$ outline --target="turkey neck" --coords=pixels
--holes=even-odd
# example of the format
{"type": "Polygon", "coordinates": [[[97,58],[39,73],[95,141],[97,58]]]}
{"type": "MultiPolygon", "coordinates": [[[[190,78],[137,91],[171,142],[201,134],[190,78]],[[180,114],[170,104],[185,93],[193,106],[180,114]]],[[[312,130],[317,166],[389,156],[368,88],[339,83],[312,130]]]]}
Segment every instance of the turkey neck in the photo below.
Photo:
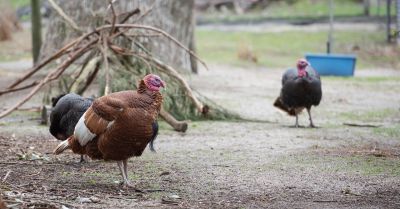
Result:
{"type": "Polygon", "coordinates": [[[140,99],[145,105],[142,107],[145,107],[147,109],[151,109],[155,108],[158,113],[160,110],[163,98],[160,92],[158,91],[152,91],[147,88],[143,80],[141,80],[139,86],[138,90],[137,88],[137,93],[142,96],[140,99]]]}

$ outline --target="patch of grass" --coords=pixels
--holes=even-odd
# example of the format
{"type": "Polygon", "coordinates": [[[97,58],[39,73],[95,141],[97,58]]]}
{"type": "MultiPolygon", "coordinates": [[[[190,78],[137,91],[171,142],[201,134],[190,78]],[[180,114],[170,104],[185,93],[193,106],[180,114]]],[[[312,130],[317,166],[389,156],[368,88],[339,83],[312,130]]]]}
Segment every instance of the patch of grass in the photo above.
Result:
{"type": "Polygon", "coordinates": [[[92,172],[87,172],[83,173],[83,176],[90,177],[98,177],[109,178],[114,176],[114,174],[107,173],[102,171],[90,171],[92,172]]]}
{"type": "Polygon", "coordinates": [[[9,1],[12,7],[16,9],[20,7],[27,6],[31,5],[30,4],[30,0],[11,0],[13,1],[9,1]]]}
{"type": "Polygon", "coordinates": [[[4,41],[0,42],[0,62],[7,61],[11,61],[25,59],[30,59],[31,57],[31,37],[30,30],[21,30],[13,33],[12,38],[11,40],[4,41]]]}
{"type": "Polygon", "coordinates": [[[395,109],[380,109],[382,110],[377,110],[362,112],[353,111],[351,112],[347,112],[341,113],[341,116],[345,118],[345,119],[358,121],[369,122],[375,122],[384,120],[386,118],[400,114],[399,113],[399,111],[395,109]]]}
{"type": "Polygon", "coordinates": [[[341,173],[351,173],[365,175],[370,176],[381,175],[385,175],[400,176],[400,158],[390,158],[370,156],[346,156],[340,155],[342,156],[301,155],[302,156],[297,155],[281,158],[273,164],[272,168],[279,169],[283,167],[288,168],[294,168],[302,170],[310,169],[314,170],[318,170],[318,172],[330,173],[334,172],[341,173]]]}
{"type": "MultiPolygon", "coordinates": [[[[327,1],[296,0],[294,4],[289,4],[285,1],[274,2],[268,7],[263,10],[257,9],[253,11],[238,15],[232,12],[226,13],[217,12],[215,13],[209,13],[201,19],[206,22],[254,22],[282,18],[296,22],[315,19],[328,18],[329,14],[329,5],[327,1]]],[[[339,19],[342,17],[355,17],[364,15],[363,3],[346,0],[336,0],[334,8],[334,14],[335,18],[339,19]]],[[[382,16],[386,14],[383,6],[379,11],[376,4],[372,4],[370,8],[370,16],[382,16]]]]}
{"type": "MultiPolygon", "coordinates": [[[[259,65],[271,68],[286,68],[294,65],[294,63],[299,57],[303,57],[305,53],[324,53],[326,49],[327,31],[310,32],[292,31],[276,33],[272,32],[233,32],[202,30],[196,30],[198,52],[206,61],[211,62],[235,65],[244,67],[256,65],[254,63],[238,59],[238,50],[244,46],[249,47],[257,57],[259,65]]],[[[335,38],[334,53],[354,53],[358,56],[357,63],[357,68],[393,66],[399,65],[399,60],[395,54],[400,54],[400,50],[394,49],[394,51],[384,49],[388,47],[384,42],[385,37],[382,32],[348,31],[336,31],[335,38]],[[353,45],[361,48],[357,52],[352,51],[353,45]],[[385,55],[389,51],[394,56],[385,55]]]]}
{"type": "Polygon", "coordinates": [[[381,135],[385,136],[399,139],[400,137],[400,125],[398,124],[388,127],[381,127],[375,128],[374,127],[373,132],[379,135],[381,135]]]}
{"type": "Polygon", "coordinates": [[[62,177],[69,177],[74,175],[70,172],[62,172],[62,177]]]}
{"type": "Polygon", "coordinates": [[[324,76],[323,80],[336,81],[341,82],[346,81],[364,83],[370,83],[387,82],[396,82],[400,79],[398,77],[380,76],[361,77],[348,77],[330,76],[324,76]]]}
{"type": "Polygon", "coordinates": [[[165,196],[166,193],[165,192],[161,192],[157,191],[158,192],[151,192],[149,196],[149,198],[155,200],[159,200],[164,196],[165,196]]]}
{"type": "MultiPolygon", "coordinates": [[[[318,1],[302,0],[298,0],[293,4],[289,4],[284,1],[278,2],[267,8],[265,12],[268,16],[275,17],[296,17],[300,16],[305,17],[318,17],[325,16],[329,15],[329,5],[328,1],[318,1]]],[[[358,3],[353,1],[345,0],[336,0],[334,7],[334,16],[358,16],[363,15],[363,7],[362,3],[358,3]]],[[[375,5],[371,5],[370,11],[372,15],[377,15],[377,9],[375,5]]],[[[385,13],[381,10],[382,15],[385,13]]]]}
{"type": "Polygon", "coordinates": [[[21,118],[29,118],[27,117],[32,118],[38,117],[40,116],[40,112],[30,111],[23,111],[15,110],[17,111],[13,111],[9,116],[11,118],[15,118],[13,117],[18,118],[16,117],[21,118]]]}

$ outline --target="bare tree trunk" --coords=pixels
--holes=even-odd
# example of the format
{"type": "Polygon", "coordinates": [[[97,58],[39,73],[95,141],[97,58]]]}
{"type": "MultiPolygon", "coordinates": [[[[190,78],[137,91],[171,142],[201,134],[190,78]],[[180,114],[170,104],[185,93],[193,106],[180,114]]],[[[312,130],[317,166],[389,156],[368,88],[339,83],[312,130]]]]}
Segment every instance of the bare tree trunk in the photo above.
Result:
{"type": "Polygon", "coordinates": [[[387,42],[390,43],[391,43],[392,39],[391,28],[391,0],[386,0],[386,15],[387,17],[386,28],[387,42]]]}
{"type": "MultiPolygon", "coordinates": [[[[147,31],[145,34],[143,29],[134,29],[124,32],[123,38],[117,36],[112,41],[111,45],[117,45],[127,53],[122,55],[108,47],[104,46],[107,41],[102,40],[102,45],[95,47],[94,52],[80,59],[81,63],[74,67],[81,69],[79,74],[77,69],[71,77],[64,74],[59,85],[66,91],[82,92],[82,82],[90,83],[96,75],[101,88],[99,94],[104,94],[104,89],[108,89],[112,92],[136,88],[138,80],[148,73],[157,72],[168,84],[168,90],[163,93],[164,97],[163,108],[168,114],[160,114],[176,129],[186,129],[188,124],[182,123],[178,124],[172,116],[178,119],[195,119],[207,117],[215,119],[238,118],[237,116],[216,105],[210,106],[201,104],[192,91],[188,92],[189,87],[181,73],[187,74],[191,72],[192,66],[197,60],[193,59],[183,48],[195,49],[194,44],[194,29],[193,12],[194,0],[115,0],[114,8],[117,14],[133,11],[135,9],[140,9],[141,13],[130,18],[126,23],[132,23],[157,27],[166,32],[182,43],[181,48],[174,42],[157,33],[147,31]],[[99,55],[102,64],[98,64],[99,55]],[[152,61],[146,60],[150,55],[152,61]],[[151,55],[146,54],[149,51],[151,55]]],[[[95,27],[113,22],[110,10],[107,10],[108,1],[80,0],[53,0],[62,8],[52,12],[48,26],[45,44],[42,49],[42,57],[45,57],[57,50],[73,39],[84,33],[92,32],[95,27]],[[106,12],[110,15],[105,17],[106,12]]],[[[118,19],[123,19],[120,15],[118,19]]],[[[120,20],[115,21],[119,24],[120,20]]]]}
{"type": "Polygon", "coordinates": [[[34,64],[36,64],[39,58],[41,45],[42,45],[41,24],[40,2],[40,1],[41,0],[31,0],[31,9],[32,13],[31,17],[32,27],[32,52],[33,60],[34,64]]]}
{"type": "Polygon", "coordinates": [[[364,11],[364,15],[366,16],[370,16],[370,0],[364,0],[363,3],[364,11]]]}
{"type": "MultiPolygon", "coordinates": [[[[153,6],[152,10],[146,17],[139,21],[139,23],[157,27],[169,33],[188,48],[191,41],[194,30],[194,26],[192,21],[193,13],[194,0],[131,0],[121,1],[121,0],[114,3],[117,13],[129,11],[136,8],[140,9],[142,14],[153,6]]],[[[103,16],[108,5],[108,1],[104,0],[57,0],[55,1],[72,20],[86,33],[104,22],[103,16]]],[[[191,61],[189,55],[169,40],[160,37],[155,41],[146,43],[146,48],[151,51],[154,56],[182,72],[191,72],[191,61]]],[[[42,50],[41,58],[52,53],[69,41],[82,33],[73,29],[57,12],[53,11],[47,26],[48,31],[46,35],[46,40],[42,50]]],[[[128,23],[136,19],[132,18],[128,23]]]]}
{"type": "Polygon", "coordinates": [[[396,40],[397,45],[400,45],[400,0],[397,0],[396,3],[396,28],[395,37],[394,37],[396,40]]]}
{"type": "MultiPolygon", "coordinates": [[[[189,45],[189,49],[194,52],[196,53],[197,52],[196,43],[195,33],[193,31],[191,34],[192,36],[189,45]]],[[[191,69],[192,73],[198,74],[198,67],[197,60],[192,56],[190,56],[191,69]]],[[[194,13],[194,8],[193,6],[192,19],[192,24],[195,25],[196,25],[196,21],[194,13]]]]}

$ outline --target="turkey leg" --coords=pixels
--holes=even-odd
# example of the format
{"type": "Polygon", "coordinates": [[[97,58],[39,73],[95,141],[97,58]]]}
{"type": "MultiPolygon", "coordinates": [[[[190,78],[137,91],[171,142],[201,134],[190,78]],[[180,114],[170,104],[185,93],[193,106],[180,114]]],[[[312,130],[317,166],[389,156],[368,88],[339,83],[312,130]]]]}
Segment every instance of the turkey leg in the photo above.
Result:
{"type": "Polygon", "coordinates": [[[80,163],[84,163],[89,162],[88,156],[86,155],[81,155],[80,163]]]}
{"type": "Polygon", "coordinates": [[[295,115],[296,119],[295,127],[298,128],[299,127],[298,120],[298,115],[297,114],[295,115]]]}
{"type": "Polygon", "coordinates": [[[123,183],[122,183],[124,187],[129,186],[127,187],[132,187],[132,186],[128,179],[127,172],[127,160],[123,160],[125,161],[117,161],[118,166],[121,172],[121,174],[123,178],[123,183]]]}
{"type": "Polygon", "coordinates": [[[309,114],[310,127],[315,128],[315,125],[313,123],[311,113],[311,108],[307,108],[308,116],[309,114]]]}

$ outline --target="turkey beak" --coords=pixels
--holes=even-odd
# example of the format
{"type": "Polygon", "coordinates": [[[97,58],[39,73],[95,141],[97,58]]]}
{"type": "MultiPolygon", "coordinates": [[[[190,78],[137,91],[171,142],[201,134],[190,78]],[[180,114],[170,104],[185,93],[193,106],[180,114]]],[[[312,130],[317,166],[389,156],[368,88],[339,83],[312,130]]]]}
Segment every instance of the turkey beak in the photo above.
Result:
{"type": "Polygon", "coordinates": [[[165,88],[166,90],[166,83],[165,82],[161,80],[161,84],[160,82],[161,87],[165,88]]]}

